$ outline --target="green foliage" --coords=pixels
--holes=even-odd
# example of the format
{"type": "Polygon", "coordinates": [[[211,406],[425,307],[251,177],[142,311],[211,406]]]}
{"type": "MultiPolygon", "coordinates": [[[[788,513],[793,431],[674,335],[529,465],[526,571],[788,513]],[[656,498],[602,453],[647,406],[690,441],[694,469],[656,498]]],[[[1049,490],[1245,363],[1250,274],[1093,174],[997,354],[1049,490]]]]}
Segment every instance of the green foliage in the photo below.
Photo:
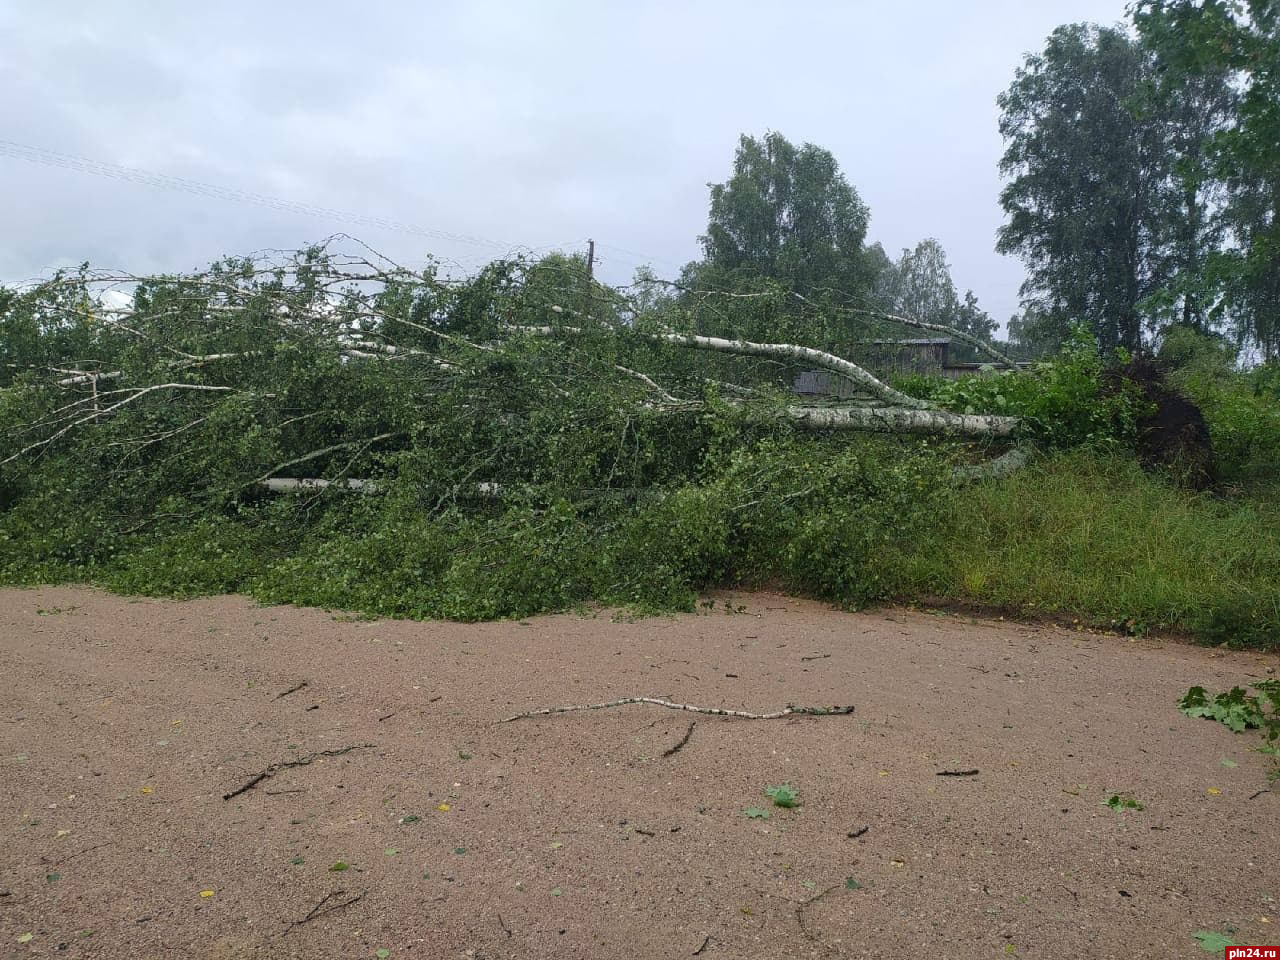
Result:
{"type": "Polygon", "coordinates": [[[1280,218],[1276,211],[1280,190],[1280,112],[1274,107],[1280,100],[1280,7],[1268,0],[1237,3],[1226,0],[1143,0],[1135,5],[1134,19],[1141,41],[1156,56],[1163,82],[1172,89],[1191,90],[1222,77],[1234,93],[1227,122],[1208,131],[1202,146],[1205,161],[1189,170],[1188,182],[1220,191],[1219,206],[1232,243],[1215,251],[1205,265],[1200,284],[1221,298],[1216,310],[1232,319],[1239,339],[1258,344],[1268,359],[1280,354],[1280,218]]]}
{"type": "Polygon", "coordinates": [[[998,249],[1021,255],[1029,270],[1023,297],[1056,318],[1064,335],[1071,321],[1085,320],[1104,347],[1139,348],[1142,334],[1138,303],[1158,290],[1164,280],[1165,262],[1158,244],[1165,212],[1161,192],[1169,182],[1164,165],[1170,162],[1161,134],[1163,128],[1142,113],[1138,104],[1150,58],[1121,30],[1074,23],[1055,29],[1042,53],[1029,55],[1000,101],[1000,129],[1007,147],[999,167],[1009,181],[1000,197],[1009,221],[1000,230],[998,249]]]}
{"type": "Polygon", "coordinates": [[[1208,424],[1221,475],[1227,480],[1244,481],[1273,477],[1280,473],[1280,363],[1274,362],[1243,372],[1236,369],[1236,350],[1219,338],[1199,335],[1180,326],[1167,332],[1159,356],[1172,367],[1170,381],[1200,405],[1208,424]]]}
{"type": "Polygon", "coordinates": [[[1211,697],[1203,687],[1193,685],[1178,703],[1179,710],[1188,716],[1216,720],[1237,734],[1252,729],[1260,729],[1263,741],[1258,750],[1272,757],[1275,763],[1268,775],[1271,780],[1280,779],[1280,679],[1267,679],[1252,684],[1255,692],[1252,696],[1243,688],[1237,686],[1211,697]]]}
{"type": "MultiPolygon", "coordinates": [[[[1025,418],[1027,433],[1048,446],[1067,447],[1086,445],[1115,448],[1132,447],[1141,404],[1132,390],[1115,389],[1104,381],[1104,362],[1091,335],[1079,326],[1053,359],[1040,362],[1028,371],[1007,371],[957,379],[910,377],[899,382],[902,389],[928,398],[948,409],[964,413],[995,413],[1025,418]]],[[[1124,359],[1122,353],[1114,358],[1118,362],[1124,359]]]]}
{"type": "Polygon", "coordinates": [[[732,281],[734,277],[778,279],[808,292],[814,285],[829,284],[849,290],[859,289],[865,282],[864,240],[869,212],[840,171],[832,153],[809,143],[796,147],[779,133],[770,131],[761,140],[743,134],[739,141],[731,179],[711,186],[708,232],[702,239],[705,261],[698,267],[704,280],[732,281]]]}
{"type": "MultiPolygon", "coordinates": [[[[278,263],[231,259],[193,277],[151,278],[138,286],[127,324],[102,319],[89,273],[4,297],[0,321],[36,330],[5,345],[24,364],[72,350],[56,364],[103,374],[59,384],[65,373],[22,369],[0,392],[0,583],[85,580],[128,592],[180,596],[239,591],[266,601],[308,604],[373,615],[472,620],[524,616],[595,602],[645,612],[691,609],[700,590],[768,584],[854,608],[889,597],[939,596],[1186,630],[1231,645],[1272,646],[1280,616],[1276,508],[1264,495],[1231,501],[1189,496],[1137,471],[1130,454],[1137,401],[1108,383],[1095,343],[1085,336],[1029,372],[909,384],[955,411],[1018,414],[1041,445],[1076,450],[1001,481],[961,487],[950,470],[965,454],[954,441],[800,432],[777,411],[797,370],[792,364],[686,351],[627,335],[632,327],[770,332],[770,324],[819,327],[841,317],[762,280],[762,297],[652,296],[643,312],[587,280],[582,265],[568,258],[493,265],[472,279],[445,285],[433,273],[363,265],[356,279],[323,250],[278,263]],[[601,322],[577,314],[572,337],[517,336],[505,324],[558,325],[574,300],[588,300],[601,322]],[[259,480],[331,482],[277,496],[259,480]],[[650,373],[662,386],[619,372],[650,373]]],[[[1233,429],[1230,399],[1246,391],[1259,412],[1274,401],[1279,379],[1267,368],[1246,376],[1192,358],[1178,370],[1201,371],[1222,395],[1219,434],[1233,429]]]]}

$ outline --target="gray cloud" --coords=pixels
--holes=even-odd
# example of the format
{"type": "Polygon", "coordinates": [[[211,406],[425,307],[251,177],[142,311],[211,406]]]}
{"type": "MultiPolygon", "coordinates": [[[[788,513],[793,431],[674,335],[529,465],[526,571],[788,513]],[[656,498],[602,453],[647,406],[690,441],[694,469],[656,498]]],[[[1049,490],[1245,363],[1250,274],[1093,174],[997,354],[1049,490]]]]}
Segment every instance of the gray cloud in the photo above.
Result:
{"type": "MultiPolygon", "coordinates": [[[[1000,216],[996,98],[1022,57],[1062,21],[1120,19],[1125,0],[755,4],[722,0],[682,3],[408,3],[269,5],[230,0],[219,5],[0,3],[0,138],[242,190],[533,248],[580,248],[588,235],[600,241],[603,277],[624,281],[642,261],[667,274],[698,253],[696,238],[705,227],[707,182],[725,179],[738,133],[774,130],[830,148],[873,212],[870,235],[892,253],[927,236],[938,236],[950,255],[957,286],[974,288],[986,308],[1003,321],[1015,307],[1022,267],[992,250],[1000,216]]],[[[497,252],[495,247],[417,237],[159,189],[0,157],[0,279],[16,280],[84,260],[139,270],[189,270],[223,254],[302,244],[345,228],[408,264],[430,253],[472,267],[497,252]]]]}

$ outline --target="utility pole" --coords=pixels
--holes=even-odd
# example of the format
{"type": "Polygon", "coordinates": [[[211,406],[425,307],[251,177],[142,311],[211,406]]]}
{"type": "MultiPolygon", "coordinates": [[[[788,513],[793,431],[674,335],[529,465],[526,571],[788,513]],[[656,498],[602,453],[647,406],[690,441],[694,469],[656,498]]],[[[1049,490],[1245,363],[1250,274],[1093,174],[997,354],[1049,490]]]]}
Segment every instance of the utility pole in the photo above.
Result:
{"type": "Polygon", "coordinates": [[[593,278],[594,257],[595,249],[595,243],[593,239],[587,239],[588,247],[586,264],[587,276],[589,280],[593,278]]]}

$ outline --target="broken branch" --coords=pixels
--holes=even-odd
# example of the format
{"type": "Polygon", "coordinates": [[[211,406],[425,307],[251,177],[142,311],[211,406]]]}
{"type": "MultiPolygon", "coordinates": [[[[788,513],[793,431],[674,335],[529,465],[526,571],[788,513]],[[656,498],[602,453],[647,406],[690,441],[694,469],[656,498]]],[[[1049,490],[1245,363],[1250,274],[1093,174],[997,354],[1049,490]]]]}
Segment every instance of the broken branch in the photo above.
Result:
{"type": "Polygon", "coordinates": [[[522,719],[587,710],[596,710],[632,704],[648,704],[702,714],[756,720],[770,720],[796,715],[824,716],[852,714],[855,706],[805,707],[790,705],[776,712],[760,714],[721,708],[694,706],[651,697],[630,697],[602,703],[552,707],[513,715],[497,722],[507,723],[522,719]]]}

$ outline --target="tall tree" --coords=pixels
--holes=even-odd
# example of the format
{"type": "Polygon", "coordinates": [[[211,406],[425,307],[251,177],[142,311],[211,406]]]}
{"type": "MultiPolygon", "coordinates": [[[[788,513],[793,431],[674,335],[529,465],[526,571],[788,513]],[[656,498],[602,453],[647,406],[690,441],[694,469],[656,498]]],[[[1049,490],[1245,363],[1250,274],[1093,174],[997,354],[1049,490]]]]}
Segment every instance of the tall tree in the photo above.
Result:
{"type": "Polygon", "coordinates": [[[1028,56],[1008,89],[997,99],[1002,112],[999,128],[1007,144],[1000,170],[1010,180],[1000,195],[1008,220],[999,233],[998,250],[1022,256],[1030,273],[1023,289],[1023,302],[1052,319],[1063,336],[1073,320],[1089,322],[1103,346],[1122,345],[1134,349],[1142,343],[1142,302],[1163,288],[1168,271],[1165,241],[1169,162],[1161,122],[1139,110],[1150,71],[1150,58],[1123,31],[1076,23],[1053,31],[1043,52],[1028,56]]]}
{"type": "Polygon", "coordinates": [[[1221,256],[1211,259],[1204,277],[1205,287],[1218,287],[1225,310],[1235,323],[1237,339],[1259,345],[1265,357],[1280,357],[1280,106],[1280,4],[1273,0],[1139,0],[1133,16],[1143,42],[1153,51],[1168,86],[1182,88],[1225,84],[1236,93],[1229,122],[1209,131],[1205,163],[1197,171],[1199,184],[1219,183],[1227,195],[1222,210],[1228,244],[1221,256]]]}
{"type": "Polygon", "coordinates": [[[994,319],[985,311],[980,308],[976,297],[972,290],[967,290],[954,320],[951,325],[984,340],[992,340],[998,325],[994,319]]]}
{"type": "Polygon", "coordinates": [[[710,213],[707,233],[701,239],[705,258],[701,267],[723,281],[734,276],[767,277],[809,292],[829,285],[851,292],[861,292],[869,280],[870,266],[863,246],[869,218],[869,212],[829,151],[808,143],[797,148],[781,134],[773,131],[758,139],[744,134],[740,139],[730,180],[710,186],[710,213]]]}
{"type": "Polygon", "coordinates": [[[952,278],[945,251],[936,239],[929,238],[919,242],[913,250],[904,249],[894,267],[891,287],[892,293],[892,309],[901,314],[926,322],[953,325],[960,310],[960,303],[952,278]]]}

